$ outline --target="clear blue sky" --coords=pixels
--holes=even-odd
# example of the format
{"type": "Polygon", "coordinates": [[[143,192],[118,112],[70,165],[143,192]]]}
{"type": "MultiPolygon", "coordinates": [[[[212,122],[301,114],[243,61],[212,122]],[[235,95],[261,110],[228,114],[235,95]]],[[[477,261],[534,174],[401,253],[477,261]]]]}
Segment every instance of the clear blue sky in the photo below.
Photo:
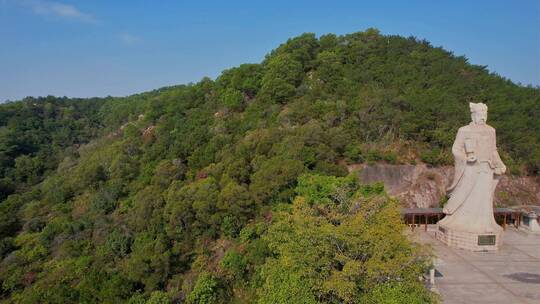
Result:
{"type": "Polygon", "coordinates": [[[305,32],[346,34],[376,26],[384,34],[396,34],[426,39],[436,46],[442,46],[458,55],[465,55],[472,64],[488,65],[488,69],[521,84],[540,85],[540,1],[486,1],[299,1],[144,1],[0,0],[0,101],[20,99],[25,96],[53,95],[75,97],[102,96],[122,96],[170,85],[199,81],[204,76],[216,77],[223,69],[249,62],[260,62],[264,55],[287,39],[305,32]]]}

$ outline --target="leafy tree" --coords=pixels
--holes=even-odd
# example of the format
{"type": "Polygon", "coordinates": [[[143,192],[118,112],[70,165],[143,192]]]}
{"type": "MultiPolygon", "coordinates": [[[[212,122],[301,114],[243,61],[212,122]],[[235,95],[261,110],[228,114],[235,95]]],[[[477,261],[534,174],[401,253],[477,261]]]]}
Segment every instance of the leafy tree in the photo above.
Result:
{"type": "Polygon", "coordinates": [[[146,304],[170,304],[171,302],[168,297],[167,294],[161,291],[153,291],[148,301],[146,301],[146,304]]]}
{"type": "Polygon", "coordinates": [[[218,282],[211,274],[204,272],[199,277],[193,289],[187,298],[187,302],[191,304],[208,304],[221,303],[224,299],[220,297],[219,286],[218,282]]]}
{"type": "Polygon", "coordinates": [[[246,272],[247,263],[243,255],[233,250],[227,252],[221,261],[221,267],[227,272],[229,276],[231,276],[233,280],[238,280],[243,279],[246,272]]]}
{"type": "MultiPolygon", "coordinates": [[[[394,201],[383,194],[366,196],[360,189],[354,196],[354,203],[347,208],[342,208],[338,202],[330,202],[326,199],[330,193],[336,194],[342,190],[325,188],[316,193],[321,177],[310,178],[305,175],[299,186],[299,193],[308,192],[313,205],[309,204],[305,197],[300,196],[295,199],[292,212],[283,212],[265,237],[276,257],[268,259],[262,269],[263,286],[260,290],[260,303],[286,303],[287,297],[303,301],[329,303],[356,303],[369,296],[372,289],[382,283],[397,284],[389,295],[382,295],[381,302],[405,296],[431,301],[435,298],[425,290],[417,279],[429,262],[429,257],[423,255],[421,250],[410,243],[402,232],[404,228],[394,201]],[[412,290],[418,293],[411,295],[412,290]]],[[[340,183],[347,183],[344,179],[340,183]]]]}
{"type": "Polygon", "coordinates": [[[301,63],[293,59],[293,57],[287,54],[282,55],[278,55],[269,59],[267,64],[265,73],[261,81],[261,94],[266,94],[273,100],[279,102],[286,102],[286,99],[294,95],[296,86],[299,85],[302,79],[302,67],[301,63]]]}
{"type": "Polygon", "coordinates": [[[277,157],[266,161],[261,164],[260,169],[255,172],[252,176],[252,182],[250,186],[250,191],[253,195],[256,201],[260,203],[265,202],[271,202],[288,201],[292,195],[291,186],[294,186],[297,176],[305,169],[300,161],[293,160],[277,157]]]}

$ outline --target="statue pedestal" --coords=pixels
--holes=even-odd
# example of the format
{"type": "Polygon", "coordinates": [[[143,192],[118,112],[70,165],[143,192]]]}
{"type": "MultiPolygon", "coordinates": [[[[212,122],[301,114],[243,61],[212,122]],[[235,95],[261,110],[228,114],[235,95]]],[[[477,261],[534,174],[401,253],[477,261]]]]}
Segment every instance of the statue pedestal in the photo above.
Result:
{"type": "Polygon", "coordinates": [[[456,229],[449,228],[439,224],[436,233],[436,238],[448,246],[471,251],[480,252],[484,252],[497,251],[502,244],[502,232],[488,233],[483,233],[481,234],[455,230],[456,229]]]}

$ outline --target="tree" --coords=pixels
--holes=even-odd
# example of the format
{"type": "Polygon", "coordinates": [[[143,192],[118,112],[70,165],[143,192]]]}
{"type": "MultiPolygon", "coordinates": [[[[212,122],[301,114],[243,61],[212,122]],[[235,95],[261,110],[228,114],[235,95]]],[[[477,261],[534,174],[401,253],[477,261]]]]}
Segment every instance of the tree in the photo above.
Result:
{"type": "Polygon", "coordinates": [[[193,289],[187,298],[187,302],[191,304],[213,304],[225,302],[225,299],[221,297],[222,295],[220,294],[219,285],[216,279],[209,273],[203,272],[199,276],[195,285],[193,289]]]}
{"type": "Polygon", "coordinates": [[[286,102],[288,98],[294,95],[296,86],[299,85],[302,79],[302,67],[301,63],[293,59],[293,57],[287,54],[277,55],[275,57],[271,57],[265,67],[265,73],[261,81],[262,86],[261,89],[261,94],[268,95],[273,100],[281,103],[286,102]]]}
{"type": "MultiPolygon", "coordinates": [[[[402,286],[392,290],[387,299],[394,299],[403,296],[409,296],[412,291],[418,292],[413,297],[424,299],[430,302],[435,299],[417,280],[429,263],[429,256],[423,254],[420,249],[410,243],[402,232],[403,225],[395,202],[387,196],[360,189],[354,195],[354,203],[345,208],[337,201],[331,201],[326,198],[336,196],[343,190],[325,188],[315,192],[322,177],[304,176],[297,191],[301,193],[308,193],[308,199],[300,196],[294,200],[292,212],[281,212],[276,221],[269,229],[265,237],[275,257],[268,259],[260,272],[264,283],[260,292],[260,303],[285,303],[285,297],[315,299],[323,303],[356,303],[369,295],[372,289],[383,284],[399,284],[387,286],[402,286]]],[[[344,184],[348,183],[343,179],[336,181],[344,184]]]]}
{"type": "Polygon", "coordinates": [[[252,176],[252,182],[250,185],[250,191],[258,203],[277,202],[290,200],[292,197],[291,187],[294,186],[297,177],[304,169],[302,162],[290,159],[284,159],[280,157],[275,157],[262,163],[260,167],[252,176]]]}

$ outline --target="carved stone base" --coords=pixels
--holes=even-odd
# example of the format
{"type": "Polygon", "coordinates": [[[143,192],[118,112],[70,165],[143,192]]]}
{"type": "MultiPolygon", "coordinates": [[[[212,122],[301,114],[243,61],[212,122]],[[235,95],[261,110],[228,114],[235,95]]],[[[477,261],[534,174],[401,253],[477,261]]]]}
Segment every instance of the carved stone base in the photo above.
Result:
{"type": "Polygon", "coordinates": [[[447,245],[451,247],[477,252],[496,251],[502,244],[502,233],[490,233],[480,234],[458,231],[438,225],[436,233],[436,238],[447,245]]]}

